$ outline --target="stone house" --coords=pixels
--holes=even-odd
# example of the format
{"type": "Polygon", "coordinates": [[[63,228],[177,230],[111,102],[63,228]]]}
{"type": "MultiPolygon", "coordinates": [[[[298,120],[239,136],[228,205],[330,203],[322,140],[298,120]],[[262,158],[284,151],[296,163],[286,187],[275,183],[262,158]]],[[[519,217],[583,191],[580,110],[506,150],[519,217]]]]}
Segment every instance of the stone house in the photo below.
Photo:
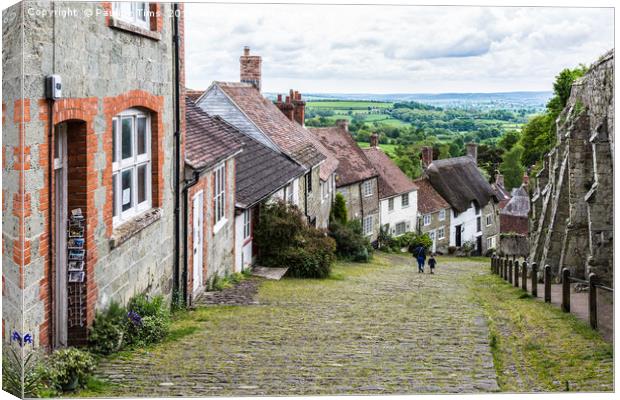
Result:
{"type": "Polygon", "coordinates": [[[123,303],[137,293],[162,294],[169,300],[179,284],[178,208],[182,152],[184,91],[183,5],[164,3],[113,3],[109,2],[69,3],[40,1],[17,4],[3,11],[3,290],[3,338],[10,338],[12,332],[33,337],[33,345],[45,348],[84,344],[96,311],[106,308],[112,300],[123,303]],[[46,78],[53,75],[62,79],[61,93],[46,91],[46,78]],[[51,18],[53,10],[61,7],[70,8],[76,12],[51,18]],[[33,7],[38,13],[26,12],[33,7]]]}
{"type": "Polygon", "coordinates": [[[370,147],[363,150],[368,159],[378,173],[378,189],[380,205],[380,225],[387,232],[394,236],[399,236],[407,232],[414,232],[416,229],[416,224],[418,209],[418,193],[416,184],[378,147],[378,135],[374,133],[371,137],[371,143],[370,147]]]}
{"type": "Polygon", "coordinates": [[[380,227],[379,192],[378,173],[364,152],[356,143],[348,130],[348,120],[344,119],[336,121],[336,126],[324,128],[313,128],[309,129],[316,137],[338,160],[335,179],[336,190],[344,196],[346,203],[349,218],[359,220],[362,224],[363,233],[373,242],[378,239],[380,227]]]}
{"type": "Polygon", "coordinates": [[[205,285],[215,277],[228,275],[234,272],[236,253],[235,240],[235,204],[236,200],[235,187],[236,161],[243,149],[242,135],[233,127],[218,117],[213,117],[208,115],[188,99],[186,103],[186,150],[185,154],[186,174],[191,177],[185,187],[184,208],[187,214],[185,221],[187,232],[187,291],[191,302],[204,291],[205,285]]]}
{"type": "Polygon", "coordinates": [[[447,253],[450,242],[450,231],[451,207],[447,201],[435,190],[427,178],[420,178],[414,181],[418,189],[418,218],[416,228],[418,233],[427,233],[433,241],[432,251],[442,254],[447,253]]]}
{"type": "Polygon", "coordinates": [[[325,200],[321,192],[321,181],[328,185],[334,181],[335,162],[323,153],[310,134],[302,125],[305,104],[299,95],[294,103],[289,100],[290,106],[300,108],[292,111],[293,120],[271,101],[263,97],[260,91],[261,85],[261,57],[250,55],[250,50],[246,47],[240,59],[240,82],[215,82],[196,100],[196,104],[210,115],[218,115],[243,133],[275,151],[284,154],[303,167],[306,172],[303,177],[294,180],[282,192],[287,201],[298,206],[304,213],[310,223],[318,227],[326,228],[328,224],[331,202],[325,200]]]}
{"type": "Polygon", "coordinates": [[[478,254],[485,254],[487,250],[496,248],[498,243],[499,225],[499,215],[498,200],[493,189],[478,169],[476,162],[477,156],[477,145],[470,142],[467,146],[467,156],[432,161],[432,148],[427,147],[423,149],[423,164],[425,168],[425,175],[433,187],[450,205],[452,209],[450,233],[450,245],[459,248],[467,244],[471,245],[478,254]]]}

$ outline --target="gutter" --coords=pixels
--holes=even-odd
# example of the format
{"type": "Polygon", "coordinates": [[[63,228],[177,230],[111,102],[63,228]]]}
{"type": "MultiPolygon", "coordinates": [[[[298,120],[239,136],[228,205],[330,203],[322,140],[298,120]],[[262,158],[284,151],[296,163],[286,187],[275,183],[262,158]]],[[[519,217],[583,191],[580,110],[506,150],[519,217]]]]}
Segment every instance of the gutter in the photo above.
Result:
{"type": "MultiPolygon", "coordinates": [[[[173,3],[173,32],[174,52],[175,84],[174,114],[175,118],[174,137],[175,141],[174,172],[174,254],[173,281],[173,302],[175,294],[178,294],[179,289],[180,261],[181,252],[180,247],[180,220],[179,216],[180,212],[180,163],[181,155],[180,120],[181,116],[180,107],[180,71],[179,48],[180,43],[179,32],[178,3],[173,3]]],[[[185,261],[187,258],[185,252],[183,254],[185,261]]],[[[184,271],[185,276],[187,271],[184,271]]]]}

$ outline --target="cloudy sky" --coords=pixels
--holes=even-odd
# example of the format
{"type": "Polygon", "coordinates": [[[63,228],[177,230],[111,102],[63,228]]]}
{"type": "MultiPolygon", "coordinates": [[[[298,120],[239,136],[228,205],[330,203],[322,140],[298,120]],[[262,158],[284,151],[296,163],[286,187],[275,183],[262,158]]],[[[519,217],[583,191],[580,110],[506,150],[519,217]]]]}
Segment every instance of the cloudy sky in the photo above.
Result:
{"type": "Polygon", "coordinates": [[[613,10],[609,8],[512,8],[414,6],[245,5],[209,4],[186,4],[186,62],[188,88],[205,89],[214,80],[239,81],[238,60],[244,45],[250,46],[252,53],[263,57],[263,90],[269,92],[283,92],[293,88],[302,92],[345,93],[404,93],[491,92],[533,90],[550,90],[553,78],[561,69],[595,61],[604,52],[613,47],[613,10]]]}

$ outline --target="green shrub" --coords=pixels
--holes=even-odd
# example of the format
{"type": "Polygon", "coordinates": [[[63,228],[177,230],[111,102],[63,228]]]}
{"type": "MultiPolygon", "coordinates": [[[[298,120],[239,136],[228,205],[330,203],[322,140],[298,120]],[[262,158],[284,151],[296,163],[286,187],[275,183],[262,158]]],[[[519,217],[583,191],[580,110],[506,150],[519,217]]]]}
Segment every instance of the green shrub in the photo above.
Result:
{"type": "Polygon", "coordinates": [[[22,349],[17,349],[8,344],[4,344],[2,358],[2,389],[7,392],[19,398],[29,398],[40,397],[46,389],[45,380],[48,373],[34,352],[31,352],[22,358],[22,349]],[[22,382],[22,374],[23,376],[23,385],[22,382]]]}
{"type": "Polygon", "coordinates": [[[94,353],[106,355],[119,351],[123,346],[127,320],[127,310],[116,302],[112,302],[106,311],[96,314],[95,319],[89,333],[89,347],[94,353]]]}
{"type": "Polygon", "coordinates": [[[163,297],[157,296],[150,299],[142,293],[130,299],[127,309],[128,310],[126,328],[126,337],[127,343],[140,346],[158,342],[164,339],[168,335],[170,324],[170,313],[164,302],[163,297]]]}
{"type": "Polygon", "coordinates": [[[276,267],[289,268],[288,275],[300,278],[324,278],[328,276],[335,258],[334,256],[335,244],[331,238],[327,237],[326,233],[307,224],[303,215],[297,207],[288,205],[282,202],[276,202],[262,206],[260,214],[261,217],[255,231],[254,239],[260,249],[260,263],[267,267],[276,267]]]}
{"type": "Polygon", "coordinates": [[[346,202],[344,196],[340,193],[336,193],[334,201],[331,212],[330,220],[333,222],[337,222],[341,224],[346,224],[348,219],[347,213],[346,202]]]}
{"type": "Polygon", "coordinates": [[[372,251],[372,247],[367,237],[363,234],[360,221],[356,220],[352,220],[344,224],[337,222],[331,222],[329,229],[329,235],[336,241],[336,254],[339,258],[349,260],[360,262],[365,262],[369,261],[372,251]]]}
{"type": "Polygon", "coordinates": [[[48,370],[50,382],[59,390],[73,390],[86,384],[87,380],[94,370],[95,365],[95,361],[93,357],[90,353],[74,348],[68,348],[57,350],[50,355],[48,362],[49,368],[48,370]]]}

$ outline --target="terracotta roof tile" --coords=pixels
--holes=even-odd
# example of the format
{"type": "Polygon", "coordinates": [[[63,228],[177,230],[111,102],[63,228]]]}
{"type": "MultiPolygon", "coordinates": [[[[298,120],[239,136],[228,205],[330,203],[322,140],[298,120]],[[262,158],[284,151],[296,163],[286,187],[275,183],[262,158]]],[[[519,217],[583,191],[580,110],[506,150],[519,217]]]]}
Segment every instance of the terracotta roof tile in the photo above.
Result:
{"type": "Polygon", "coordinates": [[[417,189],[416,184],[395,164],[393,160],[379,148],[371,147],[363,150],[367,157],[370,161],[379,175],[379,198],[386,198],[410,192],[417,189]]]}
{"type": "Polygon", "coordinates": [[[203,90],[199,90],[187,89],[186,87],[185,95],[186,93],[186,97],[195,102],[204,92],[203,90]]]}
{"type": "Polygon", "coordinates": [[[186,136],[185,153],[186,163],[194,169],[200,169],[208,167],[217,163],[222,160],[227,158],[243,149],[243,135],[236,129],[217,116],[210,116],[197,106],[188,98],[186,101],[186,136]]]}
{"type": "Polygon", "coordinates": [[[357,144],[349,132],[339,127],[328,127],[326,128],[309,128],[308,130],[330,151],[331,151],[338,161],[338,166],[336,170],[337,176],[336,187],[344,186],[377,176],[377,172],[362,150],[357,144]]]}
{"type": "Polygon", "coordinates": [[[418,213],[425,214],[436,212],[442,209],[450,208],[450,204],[435,190],[427,178],[420,178],[414,181],[418,189],[417,197],[418,201],[418,213]]]}
{"type": "Polygon", "coordinates": [[[286,153],[305,167],[309,168],[317,165],[327,158],[314,145],[307,130],[300,125],[290,120],[269,100],[263,97],[259,91],[252,85],[247,83],[227,82],[215,82],[221,89],[252,121],[262,132],[268,136],[286,153]]]}

